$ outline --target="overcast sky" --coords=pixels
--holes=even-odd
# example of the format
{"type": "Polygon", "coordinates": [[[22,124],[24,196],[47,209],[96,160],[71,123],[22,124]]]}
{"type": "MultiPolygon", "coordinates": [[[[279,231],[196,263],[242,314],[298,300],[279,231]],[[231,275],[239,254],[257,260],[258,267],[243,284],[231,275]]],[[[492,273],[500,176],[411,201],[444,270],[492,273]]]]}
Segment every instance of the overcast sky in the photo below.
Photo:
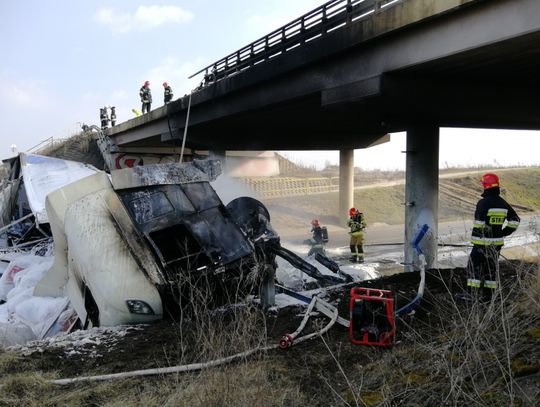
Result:
{"type": "MultiPolygon", "coordinates": [[[[186,80],[190,74],[325,2],[320,0],[230,0],[226,1],[208,0],[161,1],[115,0],[76,1],[70,0],[1,0],[0,49],[1,60],[0,67],[0,158],[11,156],[10,145],[15,144],[21,152],[50,137],[64,138],[78,131],[80,122],[99,124],[99,106],[116,105],[119,122],[132,118],[131,108],[140,108],[138,90],[145,80],[151,80],[155,108],[162,102],[162,82],[166,80],[172,85],[176,98],[189,92],[202,79],[186,80]]],[[[441,165],[468,165],[497,163],[506,164],[539,164],[538,152],[540,148],[540,133],[532,132],[502,132],[456,129],[442,129],[441,134],[441,165]]],[[[368,168],[404,168],[405,135],[395,134],[391,143],[368,150],[357,150],[354,164],[368,168]]],[[[338,152],[303,153],[291,155],[297,160],[320,166],[321,161],[337,162],[338,152]]]]}

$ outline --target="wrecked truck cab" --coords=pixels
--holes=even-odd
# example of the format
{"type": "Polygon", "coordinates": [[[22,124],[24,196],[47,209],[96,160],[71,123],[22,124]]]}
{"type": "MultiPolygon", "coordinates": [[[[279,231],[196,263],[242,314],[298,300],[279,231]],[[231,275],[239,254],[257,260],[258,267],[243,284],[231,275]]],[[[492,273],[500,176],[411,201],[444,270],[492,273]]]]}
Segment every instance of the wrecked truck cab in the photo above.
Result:
{"type": "Polygon", "coordinates": [[[138,322],[148,322],[162,318],[162,306],[158,290],[146,277],[132,255],[128,246],[118,231],[106,204],[107,195],[114,193],[108,174],[101,172],[66,186],[49,194],[45,202],[55,246],[55,258],[52,268],[36,286],[33,295],[59,297],[68,296],[83,326],[110,326],[138,322]],[[128,307],[134,300],[140,307],[145,305],[151,308],[144,313],[128,307]]]}
{"type": "Polygon", "coordinates": [[[192,277],[208,276],[222,282],[245,280],[245,275],[256,271],[253,245],[240,230],[209,183],[220,174],[214,162],[207,160],[188,163],[150,165],[114,171],[110,175],[100,173],[69,185],[47,196],[47,207],[56,248],[55,262],[51,272],[37,285],[35,295],[68,296],[84,325],[114,325],[149,321],[162,318],[164,307],[181,298],[183,285],[192,277]]]}
{"type": "Polygon", "coordinates": [[[208,182],[195,182],[179,185],[158,185],[118,190],[118,194],[138,230],[149,244],[156,258],[164,269],[167,281],[175,281],[175,275],[183,270],[206,271],[213,272],[220,268],[226,268],[231,264],[252,254],[252,247],[229,217],[221,201],[208,182]]]}
{"type": "Polygon", "coordinates": [[[232,278],[236,272],[249,272],[254,265],[253,246],[241,231],[210,184],[219,174],[220,170],[216,168],[217,162],[206,160],[195,160],[194,162],[183,164],[168,164],[144,166],[116,171],[112,173],[112,185],[122,205],[113,205],[110,199],[108,203],[111,212],[117,223],[121,227],[134,254],[141,262],[145,262],[151,256],[159,266],[153,271],[147,271],[148,277],[161,289],[169,289],[191,275],[228,273],[224,278],[232,278]],[[146,256],[141,256],[141,250],[147,250],[146,256]]]}

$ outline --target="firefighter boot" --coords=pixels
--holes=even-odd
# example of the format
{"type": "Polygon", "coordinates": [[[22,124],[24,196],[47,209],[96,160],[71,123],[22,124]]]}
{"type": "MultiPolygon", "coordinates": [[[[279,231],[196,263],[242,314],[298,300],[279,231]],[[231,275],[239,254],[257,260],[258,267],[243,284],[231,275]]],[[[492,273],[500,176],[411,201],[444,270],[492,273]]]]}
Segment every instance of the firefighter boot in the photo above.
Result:
{"type": "Polygon", "coordinates": [[[356,246],[352,245],[350,245],[351,256],[349,260],[354,263],[355,262],[357,261],[357,257],[356,246]]]}
{"type": "Polygon", "coordinates": [[[357,260],[358,263],[364,263],[364,254],[363,245],[360,245],[356,247],[358,247],[357,260]]]}

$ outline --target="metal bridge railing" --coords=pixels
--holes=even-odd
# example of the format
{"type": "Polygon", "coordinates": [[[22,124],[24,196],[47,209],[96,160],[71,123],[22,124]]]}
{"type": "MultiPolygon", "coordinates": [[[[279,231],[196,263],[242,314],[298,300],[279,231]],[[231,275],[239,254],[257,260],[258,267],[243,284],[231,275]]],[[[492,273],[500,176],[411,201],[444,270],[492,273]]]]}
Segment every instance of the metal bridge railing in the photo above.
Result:
{"type": "Polygon", "coordinates": [[[293,196],[301,196],[335,192],[339,191],[339,177],[315,178],[275,177],[277,178],[243,178],[240,180],[261,198],[279,198],[293,196]]]}
{"type": "Polygon", "coordinates": [[[404,1],[405,0],[332,0],[313,10],[252,43],[202,69],[189,77],[191,78],[204,72],[203,86],[238,73],[283,54],[302,45],[325,35],[335,30],[342,28],[355,21],[370,18],[374,14],[404,1]]]}
{"type": "Polygon", "coordinates": [[[27,150],[27,153],[35,154],[39,154],[46,151],[49,151],[65,143],[69,138],[59,138],[49,137],[36,145],[27,150]]]}

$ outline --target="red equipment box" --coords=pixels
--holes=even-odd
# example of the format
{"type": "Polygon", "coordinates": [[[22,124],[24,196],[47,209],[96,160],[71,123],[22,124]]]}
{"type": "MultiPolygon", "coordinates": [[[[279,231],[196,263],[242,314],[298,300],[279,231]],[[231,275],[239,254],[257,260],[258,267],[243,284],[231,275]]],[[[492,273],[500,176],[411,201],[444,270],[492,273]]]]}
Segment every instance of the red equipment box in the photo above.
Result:
{"type": "Polygon", "coordinates": [[[350,323],[349,330],[351,342],[355,344],[378,346],[392,346],[394,342],[395,327],[394,312],[394,304],[393,293],[388,290],[356,287],[351,289],[350,310],[350,323]]]}

